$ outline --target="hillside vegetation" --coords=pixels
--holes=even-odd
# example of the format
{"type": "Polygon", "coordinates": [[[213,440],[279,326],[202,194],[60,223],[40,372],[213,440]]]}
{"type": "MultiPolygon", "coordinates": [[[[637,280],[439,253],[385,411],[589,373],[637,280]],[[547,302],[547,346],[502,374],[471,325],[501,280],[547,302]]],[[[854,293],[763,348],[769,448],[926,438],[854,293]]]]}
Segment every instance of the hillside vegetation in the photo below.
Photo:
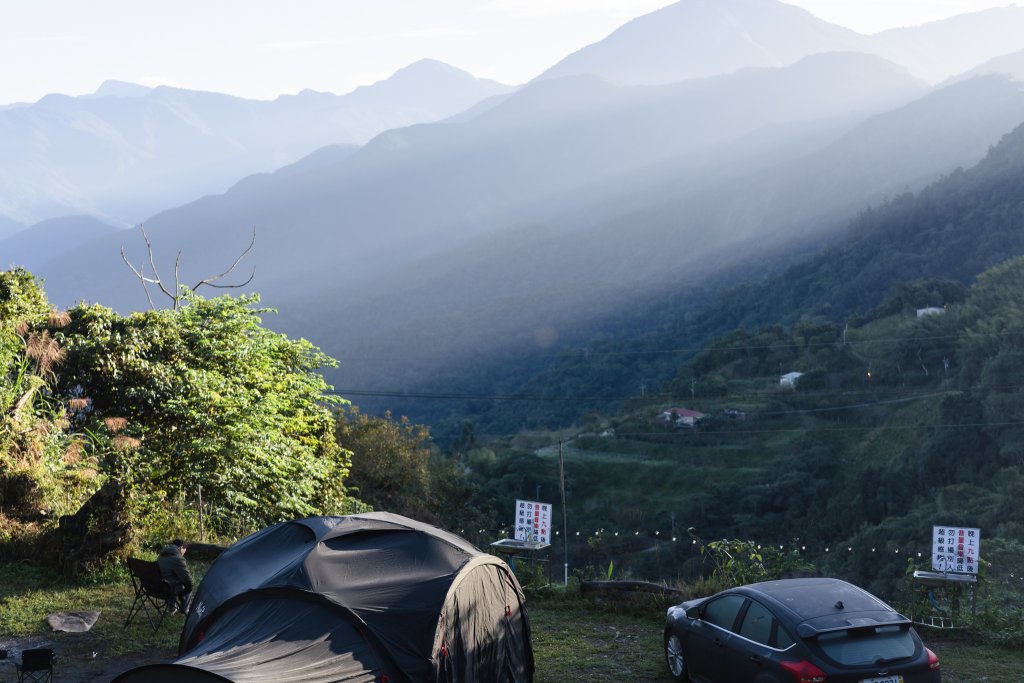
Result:
{"type": "MultiPolygon", "coordinates": [[[[561,353],[545,370],[520,376],[515,366],[502,368],[508,396],[563,398],[555,401],[470,402],[453,407],[451,401],[419,410],[450,410],[456,423],[471,418],[480,433],[504,434],[527,427],[551,427],[575,422],[588,411],[613,412],[619,400],[665,384],[680,366],[716,338],[738,329],[749,330],[768,325],[790,326],[802,320],[857,324],[860,316],[880,306],[901,284],[923,279],[956,281],[967,287],[984,271],[1024,251],[1024,125],[1003,138],[976,167],[951,174],[915,195],[905,194],[860,214],[850,223],[843,239],[811,253],[811,245],[794,243],[779,249],[766,248],[761,254],[697,288],[675,289],[629,306],[605,322],[603,334],[586,347],[561,353]],[[728,287],[721,285],[731,281],[747,283],[728,287]]],[[[943,296],[901,300],[909,306],[943,305],[943,296]]],[[[446,423],[438,418],[434,423],[439,429],[446,423]]]]}
{"type": "MultiPolygon", "coordinates": [[[[617,574],[662,579],[691,579],[709,570],[699,551],[700,539],[736,537],[782,547],[799,561],[867,585],[888,596],[901,588],[908,565],[928,566],[932,524],[981,526],[990,580],[1014,586],[1012,555],[1019,550],[1024,516],[1016,502],[1024,492],[1020,375],[1024,372],[1024,258],[1019,257],[984,273],[969,290],[955,283],[927,281],[903,285],[884,304],[861,317],[859,326],[803,321],[788,328],[776,325],[717,337],[666,385],[664,395],[637,399],[613,416],[590,415],[590,428],[564,443],[571,555],[594,575],[613,565],[617,574]],[[677,427],[664,414],[683,405],[706,415],[693,427],[677,427]],[[780,370],[802,372],[795,387],[780,386],[780,370]],[[928,303],[941,303],[936,313],[918,317],[916,310],[928,303]]],[[[484,489],[510,507],[515,496],[554,501],[558,488],[555,448],[530,452],[510,447],[490,460],[472,463],[484,489]]]]}

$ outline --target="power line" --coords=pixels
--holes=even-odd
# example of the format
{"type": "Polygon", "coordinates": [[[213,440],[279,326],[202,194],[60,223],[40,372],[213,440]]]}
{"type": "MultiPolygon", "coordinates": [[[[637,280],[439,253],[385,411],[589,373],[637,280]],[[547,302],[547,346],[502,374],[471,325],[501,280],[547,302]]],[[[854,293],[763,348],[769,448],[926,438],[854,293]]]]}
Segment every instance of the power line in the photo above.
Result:
{"type": "MultiPolygon", "coordinates": [[[[504,401],[547,402],[602,402],[637,401],[649,403],[653,405],[691,398],[689,394],[608,395],[604,396],[574,395],[499,394],[392,390],[379,390],[340,388],[329,393],[344,397],[357,396],[422,400],[504,401]]],[[[908,393],[898,388],[874,388],[869,390],[871,395],[882,397],[895,395],[899,398],[880,398],[848,406],[810,408],[775,411],[780,413],[803,412],[824,412],[853,407],[871,407],[980,390],[1007,389],[1022,390],[1024,385],[980,385],[936,391],[908,393]]],[[[768,397],[823,399],[862,394],[866,391],[853,390],[840,393],[809,393],[789,394],[789,390],[773,389],[760,392],[731,393],[719,396],[709,395],[696,397],[699,401],[721,403],[738,403],[768,397]]],[[[776,413],[769,411],[757,413],[761,415],[771,415],[776,413]]]]}
{"type": "Polygon", "coordinates": [[[413,392],[393,390],[386,390],[336,389],[331,393],[342,396],[356,396],[442,400],[458,400],[473,401],[492,400],[496,401],[583,402],[606,401],[622,401],[638,398],[634,396],[550,396],[515,394],[477,394],[446,392],[413,392]]]}
{"type": "MultiPolygon", "coordinates": [[[[953,341],[991,337],[1007,337],[1024,336],[1024,330],[1013,332],[976,332],[960,334],[869,338],[843,340],[840,334],[835,340],[820,342],[794,342],[771,344],[731,344],[715,345],[714,340],[702,346],[639,350],[603,351],[594,349],[590,347],[557,349],[546,354],[552,356],[580,355],[586,357],[669,355],[696,353],[703,351],[748,351],[863,346],[873,344],[898,344],[920,342],[953,341]]],[[[348,361],[391,360],[396,358],[439,359],[450,358],[450,354],[409,354],[404,352],[392,354],[365,356],[343,356],[348,361]]],[[[755,331],[747,333],[752,336],[759,334],[755,331]]],[[[721,339],[722,335],[718,335],[716,339],[721,339]]]]}

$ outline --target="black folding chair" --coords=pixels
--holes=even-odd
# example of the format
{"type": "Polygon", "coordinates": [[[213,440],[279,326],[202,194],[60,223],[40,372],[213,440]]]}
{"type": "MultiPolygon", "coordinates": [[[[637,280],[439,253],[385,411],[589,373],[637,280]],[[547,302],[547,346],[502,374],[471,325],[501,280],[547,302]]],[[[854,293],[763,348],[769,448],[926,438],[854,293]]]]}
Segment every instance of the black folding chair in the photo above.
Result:
{"type": "Polygon", "coordinates": [[[21,662],[16,664],[18,683],[29,681],[37,683],[48,683],[52,681],[54,654],[53,648],[35,648],[21,651],[21,662]]]}
{"type": "Polygon", "coordinates": [[[147,618],[154,631],[158,630],[167,614],[173,610],[174,602],[169,585],[162,577],[157,563],[129,557],[127,561],[129,571],[135,592],[134,600],[129,610],[124,626],[125,629],[140,612],[145,612],[147,618]]]}

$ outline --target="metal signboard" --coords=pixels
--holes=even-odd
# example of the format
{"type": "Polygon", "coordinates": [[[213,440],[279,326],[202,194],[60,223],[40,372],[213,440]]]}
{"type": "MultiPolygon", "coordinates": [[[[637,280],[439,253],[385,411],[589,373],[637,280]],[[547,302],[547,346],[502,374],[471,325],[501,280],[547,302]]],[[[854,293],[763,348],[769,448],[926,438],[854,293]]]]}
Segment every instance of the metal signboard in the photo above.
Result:
{"type": "Polygon", "coordinates": [[[952,526],[933,526],[932,558],[932,570],[949,573],[977,574],[980,560],[980,530],[976,528],[971,528],[952,526]]]}
{"type": "Polygon", "coordinates": [[[552,516],[552,504],[522,500],[517,500],[515,512],[515,540],[534,543],[550,544],[552,516]]]}

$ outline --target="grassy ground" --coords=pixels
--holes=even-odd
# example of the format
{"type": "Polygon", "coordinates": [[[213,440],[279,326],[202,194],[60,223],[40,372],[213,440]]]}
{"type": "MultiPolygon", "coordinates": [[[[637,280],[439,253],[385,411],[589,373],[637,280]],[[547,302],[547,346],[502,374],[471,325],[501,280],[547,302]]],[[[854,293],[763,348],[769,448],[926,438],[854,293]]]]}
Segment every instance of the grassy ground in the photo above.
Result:
{"type": "MultiPolygon", "coordinates": [[[[127,628],[122,625],[134,595],[126,574],[115,570],[87,585],[69,585],[48,572],[18,564],[0,565],[0,649],[50,643],[58,653],[55,679],[67,682],[95,683],[109,681],[117,674],[138,665],[164,661],[175,655],[182,616],[172,616],[155,632],[142,615],[127,628]],[[87,633],[53,633],[47,624],[46,614],[64,611],[100,611],[102,616],[87,633]]],[[[590,682],[666,683],[670,680],[662,660],[661,624],[665,606],[654,603],[624,606],[597,606],[574,595],[545,594],[529,596],[528,603],[535,654],[537,683],[590,682]]],[[[989,647],[950,637],[948,632],[921,632],[926,642],[939,656],[943,666],[943,680],[949,683],[1016,683],[1024,679],[1024,652],[989,647]]],[[[200,574],[203,566],[193,563],[193,570],[200,574]]]]}
{"type": "MultiPolygon", "coordinates": [[[[667,683],[671,681],[662,658],[662,628],[664,611],[652,605],[650,611],[596,606],[582,600],[534,598],[528,604],[533,631],[536,665],[536,683],[560,683],[567,681],[602,683],[629,681],[633,683],[667,683]]],[[[940,633],[922,629],[922,638],[941,660],[944,683],[1019,683],[1024,680],[1024,652],[973,644],[969,640],[950,637],[949,632],[940,633]]]]}
{"type": "MultiPolygon", "coordinates": [[[[53,647],[57,656],[54,678],[66,682],[110,681],[117,674],[138,665],[164,660],[176,652],[182,619],[181,615],[168,616],[157,631],[151,627],[144,614],[140,614],[128,627],[123,626],[135,593],[125,570],[115,569],[84,584],[65,582],[51,572],[19,563],[0,564],[0,649],[25,649],[38,646],[53,647]],[[89,631],[82,633],[53,632],[45,618],[52,612],[100,612],[100,617],[89,631]]],[[[203,569],[198,563],[192,563],[193,572],[203,569]]]]}

